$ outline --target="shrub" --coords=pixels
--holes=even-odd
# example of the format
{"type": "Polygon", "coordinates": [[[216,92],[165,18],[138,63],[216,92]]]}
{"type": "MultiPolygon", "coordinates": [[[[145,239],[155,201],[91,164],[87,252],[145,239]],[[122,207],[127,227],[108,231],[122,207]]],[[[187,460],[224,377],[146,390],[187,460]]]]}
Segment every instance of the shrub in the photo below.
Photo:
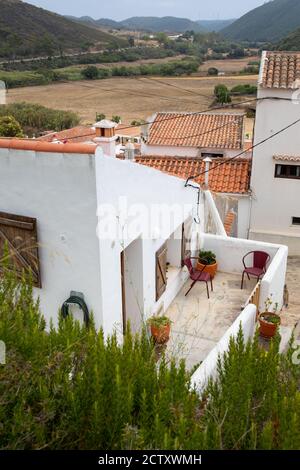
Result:
{"type": "Polygon", "coordinates": [[[252,95],[257,93],[257,86],[248,84],[244,84],[246,85],[238,85],[232,88],[231,91],[232,94],[243,95],[252,95]]]}
{"type": "Polygon", "coordinates": [[[216,98],[217,103],[223,104],[230,103],[231,101],[230,93],[229,92],[228,88],[224,85],[220,84],[215,87],[214,94],[216,98]]]}
{"type": "Polygon", "coordinates": [[[88,66],[81,71],[82,76],[87,79],[92,80],[99,78],[99,69],[95,66],[88,66]]]}
{"type": "Polygon", "coordinates": [[[56,110],[44,107],[40,105],[23,102],[6,105],[0,105],[0,116],[4,116],[9,115],[14,117],[19,123],[27,135],[38,134],[44,131],[49,130],[59,131],[71,128],[79,124],[80,121],[78,115],[69,111],[56,110]]]}
{"type": "Polygon", "coordinates": [[[208,69],[208,75],[211,76],[217,76],[219,72],[217,68],[213,67],[212,67],[208,69]]]}
{"type": "Polygon", "coordinates": [[[0,450],[62,449],[134,450],[143,449],[232,449],[236,450],[257,449],[298,449],[300,445],[300,377],[299,366],[293,364],[291,349],[285,357],[278,353],[279,338],[271,342],[268,353],[261,347],[257,336],[252,343],[245,343],[241,331],[236,340],[231,340],[229,350],[218,362],[218,375],[216,380],[211,380],[202,397],[191,389],[184,363],[176,366],[175,362],[167,363],[164,358],[157,365],[153,344],[144,330],[139,336],[132,336],[129,329],[121,345],[115,335],[105,339],[102,331],[96,332],[92,321],[89,329],[81,327],[69,317],[65,320],[60,318],[57,330],[52,326],[45,332],[45,322],[39,310],[39,302],[34,300],[31,286],[17,280],[12,272],[6,270],[3,261],[1,268],[6,274],[0,280],[0,339],[6,343],[6,365],[0,365],[0,450]]]}
{"type": "Polygon", "coordinates": [[[2,116],[4,117],[0,117],[0,136],[5,137],[24,137],[24,134],[22,129],[20,125],[13,116],[2,116]]]}

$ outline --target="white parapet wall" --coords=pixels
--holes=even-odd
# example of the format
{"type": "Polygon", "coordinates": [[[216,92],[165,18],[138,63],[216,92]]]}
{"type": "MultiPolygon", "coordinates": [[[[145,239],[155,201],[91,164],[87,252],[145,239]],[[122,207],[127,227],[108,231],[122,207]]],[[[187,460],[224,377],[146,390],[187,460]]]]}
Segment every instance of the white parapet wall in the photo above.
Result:
{"type": "Polygon", "coordinates": [[[202,393],[208,384],[209,379],[216,379],[218,371],[218,359],[224,355],[228,350],[231,338],[236,338],[238,334],[241,325],[243,332],[245,341],[251,340],[253,337],[255,332],[256,316],[257,310],[255,305],[249,304],[243,311],[214,348],[209,354],[197,370],[196,370],[191,379],[191,386],[197,390],[197,392],[202,393]]]}
{"type": "Polygon", "coordinates": [[[228,273],[238,273],[242,274],[244,268],[242,261],[244,256],[251,251],[264,251],[268,253],[271,259],[266,274],[263,278],[261,283],[260,304],[260,311],[263,310],[265,301],[271,296],[273,299],[273,304],[278,303],[279,311],[282,307],[283,303],[283,296],[286,274],[288,252],[288,248],[283,245],[277,245],[264,242],[226,237],[208,234],[203,234],[201,241],[201,249],[213,251],[216,254],[219,270],[228,273]]]}
{"type": "Polygon", "coordinates": [[[206,220],[211,219],[215,228],[216,234],[223,237],[227,237],[227,234],[225,229],[221,218],[213,197],[210,191],[206,190],[204,193],[205,209],[206,214],[205,215],[206,220]]]}

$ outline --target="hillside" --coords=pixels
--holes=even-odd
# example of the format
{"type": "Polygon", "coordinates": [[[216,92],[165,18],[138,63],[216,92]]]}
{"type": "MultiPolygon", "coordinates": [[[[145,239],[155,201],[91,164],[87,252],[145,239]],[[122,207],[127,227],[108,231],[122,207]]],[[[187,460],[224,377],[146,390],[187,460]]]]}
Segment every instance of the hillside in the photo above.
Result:
{"type": "Polygon", "coordinates": [[[174,32],[181,33],[185,32],[189,30],[193,30],[199,32],[204,30],[198,23],[185,18],[178,18],[169,16],[167,17],[135,17],[129,18],[121,22],[121,25],[126,27],[130,29],[135,29],[148,31],[155,32],[174,32]]]}
{"type": "Polygon", "coordinates": [[[300,28],[296,29],[298,30],[292,32],[279,42],[276,48],[277,49],[287,51],[285,50],[292,51],[300,51],[300,28]]]}
{"type": "Polygon", "coordinates": [[[96,20],[90,17],[85,16],[78,18],[71,17],[72,19],[83,23],[96,26],[102,28],[137,30],[141,31],[154,32],[181,33],[192,30],[199,32],[205,32],[207,30],[197,22],[185,18],[167,17],[132,17],[119,22],[110,19],[104,18],[96,20]]]}
{"type": "Polygon", "coordinates": [[[0,19],[0,57],[17,57],[34,56],[52,54],[58,54],[63,51],[78,50],[83,50],[94,44],[106,46],[110,44],[123,44],[118,39],[95,28],[89,27],[85,25],[76,23],[64,17],[40,8],[30,5],[19,0],[0,0],[0,6],[1,10],[0,19]]]}
{"type": "Polygon", "coordinates": [[[200,20],[196,22],[204,29],[209,32],[218,32],[230,25],[236,21],[236,19],[229,19],[225,20],[200,20]]]}
{"type": "Polygon", "coordinates": [[[273,0],[249,12],[229,26],[221,31],[228,38],[234,40],[239,40],[276,42],[280,40],[300,26],[300,0],[273,0]]]}

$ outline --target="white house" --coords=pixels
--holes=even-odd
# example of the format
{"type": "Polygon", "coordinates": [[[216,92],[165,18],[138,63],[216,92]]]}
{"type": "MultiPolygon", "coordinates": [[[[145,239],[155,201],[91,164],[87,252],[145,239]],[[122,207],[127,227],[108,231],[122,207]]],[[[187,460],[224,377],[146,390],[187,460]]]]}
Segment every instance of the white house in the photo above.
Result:
{"type": "Polygon", "coordinates": [[[61,144],[22,139],[0,139],[0,261],[6,244],[10,252],[9,262],[19,271],[31,269],[36,294],[40,297],[42,311],[48,321],[52,318],[56,323],[61,306],[69,300],[71,313],[77,316],[81,313],[69,296],[85,304],[89,312],[93,312],[97,328],[102,327],[107,335],[117,330],[121,336],[128,320],[136,331],[150,315],[166,312],[189,278],[187,270],[182,267],[182,260],[190,251],[195,255],[200,248],[216,251],[221,272],[234,273],[238,278],[243,269],[242,257],[251,250],[268,250],[271,260],[261,284],[255,288],[261,292],[256,303],[260,309],[271,292],[281,308],[283,302],[287,249],[283,246],[228,237],[211,194],[208,190],[201,191],[196,181],[186,186],[184,179],[157,170],[137,162],[115,158],[115,130],[111,123],[104,121],[97,126],[97,136],[92,144],[61,144]],[[211,218],[212,233],[205,233],[206,218],[211,218]]]}
{"type": "MultiPolygon", "coordinates": [[[[253,193],[250,229],[250,238],[285,244],[289,246],[290,254],[299,255],[300,251],[300,122],[254,149],[251,182],[253,193]]],[[[258,98],[255,129],[255,144],[275,134],[300,118],[300,52],[264,52],[262,57],[258,89],[258,98]]]]}

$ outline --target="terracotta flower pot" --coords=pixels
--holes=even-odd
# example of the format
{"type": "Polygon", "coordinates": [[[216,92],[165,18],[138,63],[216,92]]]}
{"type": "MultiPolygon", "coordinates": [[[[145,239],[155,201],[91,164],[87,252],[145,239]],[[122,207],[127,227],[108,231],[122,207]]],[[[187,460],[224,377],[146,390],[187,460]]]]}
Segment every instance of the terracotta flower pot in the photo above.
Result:
{"type": "Polygon", "coordinates": [[[269,339],[274,337],[276,334],[281,322],[280,316],[274,313],[264,312],[262,313],[261,313],[259,317],[260,329],[260,335],[265,338],[269,339]],[[263,318],[265,316],[272,317],[278,320],[279,318],[278,323],[276,323],[269,322],[263,318]]]}
{"type": "Polygon", "coordinates": [[[170,338],[171,325],[162,326],[158,327],[151,325],[151,334],[156,344],[164,344],[168,342],[170,338]]]}
{"type": "Polygon", "coordinates": [[[217,263],[216,263],[209,265],[204,265],[199,260],[196,266],[196,270],[198,271],[201,271],[209,273],[211,275],[212,279],[215,277],[218,267],[217,263]],[[206,269],[203,269],[204,268],[206,269]]]}

